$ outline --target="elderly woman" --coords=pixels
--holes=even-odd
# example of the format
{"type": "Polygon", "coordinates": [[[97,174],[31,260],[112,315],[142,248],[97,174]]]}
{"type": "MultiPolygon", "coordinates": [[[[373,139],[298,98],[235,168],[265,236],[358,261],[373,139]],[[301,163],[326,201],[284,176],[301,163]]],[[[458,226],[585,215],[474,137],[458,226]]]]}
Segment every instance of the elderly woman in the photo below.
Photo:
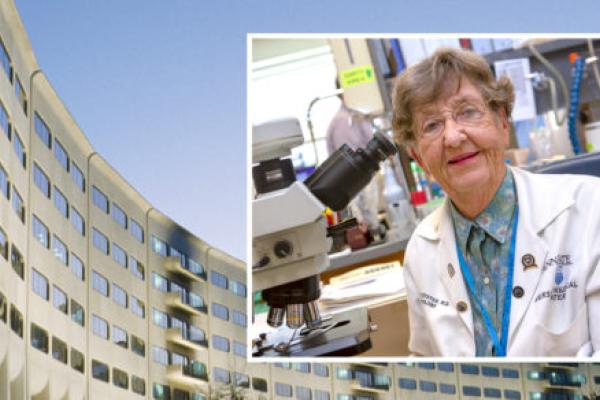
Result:
{"type": "Polygon", "coordinates": [[[409,68],[399,77],[394,90],[393,126],[397,142],[404,145],[424,170],[436,179],[448,195],[445,204],[422,221],[415,231],[407,247],[404,266],[409,308],[410,336],[409,347],[412,352],[426,356],[577,356],[600,355],[600,233],[600,218],[597,208],[600,203],[600,180],[592,177],[568,175],[537,175],[506,166],[503,155],[509,141],[510,117],[514,97],[512,84],[506,76],[496,81],[485,59],[469,51],[453,49],[440,49],[428,58],[409,68]]]}

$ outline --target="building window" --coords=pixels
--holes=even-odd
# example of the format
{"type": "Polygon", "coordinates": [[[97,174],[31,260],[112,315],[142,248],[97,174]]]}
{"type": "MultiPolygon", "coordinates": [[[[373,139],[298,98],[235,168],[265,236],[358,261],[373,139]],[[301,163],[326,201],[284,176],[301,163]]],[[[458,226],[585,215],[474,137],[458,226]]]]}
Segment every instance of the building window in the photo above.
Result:
{"type": "Polygon", "coordinates": [[[1,292],[0,293],[0,320],[4,322],[5,324],[7,321],[7,314],[8,316],[7,309],[7,300],[5,295],[1,292]]]}
{"type": "Polygon", "coordinates": [[[55,137],[54,142],[54,155],[57,160],[62,167],[68,172],[69,170],[69,163],[70,163],[68,154],[65,149],[59,141],[55,137]]]}
{"type": "Polygon", "coordinates": [[[212,347],[220,351],[227,352],[229,352],[229,341],[227,338],[217,335],[213,335],[212,338],[212,347]]]}
{"type": "Polygon", "coordinates": [[[504,398],[510,400],[521,400],[521,394],[519,391],[507,389],[504,389],[504,398]]]}
{"type": "Polygon", "coordinates": [[[68,352],[66,343],[54,336],[52,338],[52,357],[57,360],[67,365],[68,352]]]}
{"type": "Polygon", "coordinates": [[[499,369],[495,367],[486,366],[482,366],[481,369],[481,374],[484,376],[495,377],[499,377],[500,373],[499,374],[499,369]]]}
{"type": "Polygon", "coordinates": [[[153,399],[158,400],[170,400],[170,387],[165,385],[157,384],[159,383],[154,383],[153,386],[153,399]]]}
{"type": "Polygon", "coordinates": [[[46,146],[46,147],[51,148],[51,134],[50,130],[39,114],[36,111],[35,116],[34,127],[36,132],[38,136],[46,146]]]}
{"type": "Polygon", "coordinates": [[[217,382],[228,384],[230,383],[230,375],[229,371],[222,368],[217,367],[213,367],[213,379],[217,382]]]}
{"type": "Polygon", "coordinates": [[[95,247],[103,253],[107,255],[109,254],[109,242],[107,236],[95,228],[93,228],[92,236],[92,240],[95,247]]]}
{"type": "Polygon", "coordinates": [[[145,396],[146,392],[145,380],[142,378],[135,375],[132,375],[131,379],[131,383],[132,391],[137,394],[144,396],[145,396]]]}
{"type": "Polygon", "coordinates": [[[24,88],[17,74],[15,74],[15,94],[20,105],[25,115],[27,115],[28,110],[27,112],[28,105],[27,96],[24,88]]]}
{"type": "Polygon", "coordinates": [[[52,246],[54,256],[62,263],[66,265],[68,265],[68,250],[65,244],[55,235],[53,235],[52,246]]]}
{"type": "Polygon", "coordinates": [[[163,241],[154,236],[152,236],[152,248],[155,253],[161,256],[166,257],[168,253],[168,248],[167,244],[163,241]]]}
{"type": "MultiPolygon", "coordinates": [[[[10,325],[13,332],[22,338],[23,336],[23,317],[21,312],[11,303],[10,312],[10,325]]],[[[4,299],[4,309],[0,311],[4,316],[3,318],[6,322],[6,299],[4,299]]]]}
{"type": "Polygon", "coordinates": [[[416,380],[408,378],[399,378],[398,382],[401,389],[412,390],[416,390],[416,380]]]}
{"type": "Polygon", "coordinates": [[[53,285],[53,287],[52,302],[54,307],[62,312],[67,315],[68,315],[68,302],[66,293],[59,288],[55,285],[53,285]]]}
{"type": "Polygon", "coordinates": [[[32,223],[32,228],[34,237],[41,243],[44,247],[49,248],[49,241],[50,243],[49,233],[48,229],[44,223],[39,220],[35,214],[33,214],[32,223]]]}
{"type": "Polygon", "coordinates": [[[228,308],[222,304],[216,303],[213,302],[211,305],[212,313],[215,317],[228,321],[229,318],[228,313],[228,308]]]}
{"type": "Polygon", "coordinates": [[[247,353],[247,349],[245,344],[237,341],[233,341],[233,350],[234,354],[240,357],[245,358],[246,358],[247,353]]]}
{"type": "Polygon", "coordinates": [[[220,287],[226,289],[228,288],[228,280],[226,276],[220,273],[215,271],[211,271],[210,275],[211,281],[212,284],[218,287],[220,287]]]}
{"type": "Polygon", "coordinates": [[[10,184],[7,173],[1,165],[0,166],[0,192],[2,192],[8,201],[10,197],[10,184]]]}
{"type": "Polygon", "coordinates": [[[291,365],[293,365],[293,369],[299,372],[306,373],[310,373],[310,364],[308,363],[295,363],[291,365]]]}
{"type": "Polygon", "coordinates": [[[92,374],[93,378],[103,381],[107,383],[109,382],[109,370],[108,365],[105,364],[96,360],[92,360],[92,374]]]}
{"type": "Polygon", "coordinates": [[[161,275],[154,272],[152,272],[152,281],[153,287],[157,289],[162,292],[168,292],[169,281],[164,277],[161,275]]]}
{"type": "Polygon", "coordinates": [[[71,300],[71,319],[82,327],[85,326],[85,312],[83,307],[76,301],[72,299],[71,300]]]}
{"type": "Polygon", "coordinates": [[[16,131],[14,131],[13,138],[13,148],[23,168],[27,167],[26,166],[26,154],[25,150],[24,145],[20,137],[16,131]]]}
{"type": "Polygon", "coordinates": [[[120,346],[126,349],[128,348],[128,336],[127,332],[118,326],[117,325],[113,325],[112,333],[113,337],[113,342],[119,346],[120,346]]]}
{"type": "Polygon", "coordinates": [[[296,395],[296,399],[301,400],[312,400],[312,398],[311,389],[301,386],[297,386],[295,387],[296,395]]]}
{"type": "Polygon", "coordinates": [[[32,268],[32,273],[31,277],[32,281],[32,288],[35,293],[45,300],[49,300],[49,286],[47,278],[38,272],[36,269],[32,268]]]}
{"type": "Polygon", "coordinates": [[[169,355],[168,350],[165,349],[161,347],[155,346],[153,346],[152,350],[153,357],[153,361],[159,364],[165,365],[165,366],[169,364],[169,355]]]}
{"type": "MultiPolygon", "coordinates": [[[[21,279],[24,279],[24,260],[22,255],[13,243],[11,246],[11,264],[13,269],[21,279]]],[[[2,236],[2,232],[0,229],[0,237],[2,236]]],[[[0,249],[2,245],[0,241],[0,249]]]]}
{"type": "Polygon", "coordinates": [[[481,390],[479,387],[469,386],[463,386],[462,390],[464,396],[473,397],[481,397],[481,390]]]}
{"type": "Polygon", "coordinates": [[[329,369],[327,365],[326,364],[318,363],[314,363],[313,366],[313,373],[318,376],[323,377],[328,377],[329,375],[329,369]]]}
{"type": "Polygon", "coordinates": [[[94,289],[101,294],[107,297],[109,296],[108,280],[100,274],[95,271],[92,271],[92,285],[93,289],[94,289]]]}
{"type": "Polygon", "coordinates": [[[174,351],[171,354],[171,360],[170,364],[173,365],[180,365],[184,366],[188,365],[189,361],[188,357],[174,351]]]}
{"type": "Polygon", "coordinates": [[[73,253],[71,253],[69,260],[72,273],[79,279],[82,281],[86,280],[85,279],[85,270],[84,265],[81,259],[73,253]]]}
{"type": "Polygon", "coordinates": [[[455,394],[456,392],[456,388],[454,384],[452,384],[440,383],[439,388],[440,393],[449,394],[455,394]]]}
{"type": "Polygon", "coordinates": [[[71,367],[75,370],[81,373],[84,373],[84,370],[85,358],[83,354],[74,348],[72,346],[70,351],[71,361],[71,367]]]}
{"type": "Polygon", "coordinates": [[[461,372],[464,374],[478,375],[479,373],[479,368],[477,365],[469,364],[461,364],[461,372]]]}
{"type": "Polygon", "coordinates": [[[502,370],[502,374],[503,378],[518,379],[519,377],[519,372],[518,370],[510,369],[506,369],[506,368],[502,370]]]}
{"type": "Polygon", "coordinates": [[[329,392],[324,391],[315,389],[314,393],[315,395],[315,400],[330,400],[330,396],[329,392]]]}
{"type": "Polygon", "coordinates": [[[113,283],[113,287],[112,294],[113,299],[116,303],[125,308],[127,308],[128,304],[128,297],[126,291],[119,286],[117,284],[113,283]]]}
{"type": "Polygon", "coordinates": [[[144,231],[141,225],[134,220],[135,219],[130,219],[130,231],[133,237],[141,243],[144,243],[144,231]]]}
{"type": "Polygon", "coordinates": [[[120,388],[127,389],[129,388],[129,383],[128,374],[125,372],[119,369],[115,368],[113,368],[113,384],[118,387],[120,388]]]}
{"type": "Polygon", "coordinates": [[[45,353],[48,353],[48,335],[46,331],[37,325],[31,322],[31,332],[30,330],[31,338],[31,346],[45,353]]]}
{"type": "Polygon", "coordinates": [[[204,266],[200,263],[190,258],[188,258],[188,268],[190,272],[194,273],[194,274],[202,279],[206,280],[206,274],[204,266]]]}
{"type": "Polygon", "coordinates": [[[291,385],[278,382],[276,382],[275,385],[275,391],[276,395],[284,397],[292,397],[292,387],[291,385]]]}
{"type": "Polygon", "coordinates": [[[115,243],[113,241],[112,248],[112,256],[115,262],[124,268],[127,268],[127,263],[128,257],[125,251],[119,246],[115,243]]]}
{"type": "Polygon", "coordinates": [[[108,323],[106,320],[94,314],[92,314],[92,330],[95,335],[107,340],[108,340],[109,336],[109,332],[108,323]]]}
{"type": "Polygon", "coordinates": [[[71,207],[70,219],[73,227],[75,228],[78,233],[79,233],[83,236],[85,236],[85,221],[81,214],[73,207],[71,207]]]}
{"type": "Polygon", "coordinates": [[[132,334],[131,337],[131,349],[134,353],[139,355],[143,357],[145,357],[145,342],[140,338],[132,334]]]}
{"type": "Polygon", "coordinates": [[[71,175],[72,179],[78,188],[83,192],[85,192],[85,179],[82,171],[73,161],[71,164],[71,175]]]}
{"type": "Polygon", "coordinates": [[[249,388],[250,383],[248,375],[243,374],[236,372],[234,372],[234,385],[237,387],[249,388]]]}
{"type": "Polygon", "coordinates": [[[5,232],[0,228],[0,256],[1,256],[6,260],[8,260],[8,251],[9,245],[7,236],[5,232]]]}
{"type": "Polygon", "coordinates": [[[246,285],[240,282],[234,280],[230,280],[229,285],[230,290],[235,294],[238,296],[245,298],[247,294],[246,295],[247,292],[246,285]]]}
{"type": "Polygon", "coordinates": [[[33,175],[34,183],[43,194],[48,198],[50,198],[50,182],[48,177],[42,170],[37,163],[34,163],[33,171],[33,175]]]}
{"type": "Polygon", "coordinates": [[[95,186],[92,186],[92,196],[93,204],[95,205],[101,210],[107,214],[109,213],[109,204],[108,197],[99,189],[95,186]]]}
{"type": "Polygon", "coordinates": [[[427,392],[436,392],[437,390],[437,386],[434,382],[430,381],[420,380],[419,383],[419,387],[420,391],[427,392]]]}
{"type": "Polygon", "coordinates": [[[131,309],[134,314],[142,318],[145,318],[145,307],[143,302],[135,297],[136,296],[131,296],[131,309]]]}
{"type": "Polygon", "coordinates": [[[69,214],[69,206],[68,202],[66,198],[60,190],[55,186],[54,187],[54,203],[55,207],[60,213],[63,217],[68,218],[69,214]]]}
{"type": "Polygon", "coordinates": [[[24,223],[25,221],[25,210],[24,203],[22,198],[18,192],[15,186],[13,184],[12,202],[12,206],[19,219],[24,223]]]}
{"type": "Polygon", "coordinates": [[[501,390],[496,388],[484,388],[484,397],[487,398],[500,398],[502,397],[501,390]]]}
{"type": "Polygon", "coordinates": [[[10,141],[11,137],[10,122],[7,112],[2,103],[0,103],[0,127],[4,132],[9,141],[10,141]]]}
{"type": "Polygon", "coordinates": [[[153,309],[152,317],[154,324],[162,328],[167,329],[169,324],[168,321],[168,315],[165,313],[154,308],[153,309]]]}
{"type": "Polygon", "coordinates": [[[435,368],[435,364],[433,363],[419,363],[416,365],[420,368],[424,369],[433,370],[435,368]]]}
{"type": "Polygon", "coordinates": [[[232,322],[237,325],[242,327],[246,327],[247,325],[247,318],[245,313],[240,312],[236,310],[232,310],[232,322]]]}
{"type": "Polygon", "coordinates": [[[113,220],[116,222],[126,230],[127,230],[128,224],[128,220],[127,216],[121,207],[119,207],[114,201],[112,204],[112,208],[111,213],[113,220]]]}
{"type": "Polygon", "coordinates": [[[439,363],[437,364],[438,370],[446,372],[454,372],[454,365],[451,363],[439,363]]]}
{"type": "Polygon", "coordinates": [[[258,377],[253,377],[252,380],[252,386],[253,390],[265,393],[269,392],[268,391],[268,384],[266,380],[258,377]]]}
{"type": "Polygon", "coordinates": [[[6,49],[6,48],[1,40],[0,41],[0,64],[2,68],[6,74],[8,81],[12,83],[12,68],[10,58],[6,49]]]}
{"type": "Polygon", "coordinates": [[[132,274],[137,278],[143,281],[144,281],[145,277],[145,271],[144,267],[137,259],[132,256],[131,255],[129,259],[130,261],[130,269],[132,274]]]}

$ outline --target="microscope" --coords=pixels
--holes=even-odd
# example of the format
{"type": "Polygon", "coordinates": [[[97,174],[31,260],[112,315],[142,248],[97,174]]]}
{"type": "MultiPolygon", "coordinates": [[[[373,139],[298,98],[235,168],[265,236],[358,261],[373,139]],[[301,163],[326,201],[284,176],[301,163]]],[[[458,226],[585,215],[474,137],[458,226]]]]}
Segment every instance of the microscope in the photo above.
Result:
{"type": "MultiPolygon", "coordinates": [[[[252,205],[252,291],[260,291],[269,308],[266,324],[273,328],[253,339],[253,357],[304,356],[345,356],[358,354],[370,348],[370,325],[366,309],[357,309],[330,315],[321,315],[318,304],[320,293],[319,274],[329,267],[328,253],[332,243],[331,235],[333,228],[339,231],[340,226],[328,228],[323,213],[327,206],[334,211],[341,211],[369,182],[379,169],[379,164],[397,151],[392,142],[378,131],[365,148],[354,150],[345,145],[338,149],[303,182],[296,181],[290,150],[304,142],[299,120],[292,118],[272,121],[253,127],[253,176],[255,195],[252,205]]],[[[349,223],[341,222],[341,229],[349,223]]]]}

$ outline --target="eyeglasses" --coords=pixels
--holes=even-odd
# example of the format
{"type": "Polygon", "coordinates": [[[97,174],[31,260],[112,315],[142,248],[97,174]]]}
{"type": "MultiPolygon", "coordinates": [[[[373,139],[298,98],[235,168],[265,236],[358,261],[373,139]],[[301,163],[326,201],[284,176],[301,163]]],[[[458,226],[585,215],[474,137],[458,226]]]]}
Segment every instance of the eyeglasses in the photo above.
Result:
{"type": "Polygon", "coordinates": [[[479,125],[485,117],[487,113],[487,108],[484,103],[472,102],[461,102],[452,109],[448,111],[432,115],[424,116],[417,133],[417,139],[432,140],[436,139],[444,132],[446,119],[443,115],[449,114],[453,121],[461,126],[470,127],[475,127],[479,125]]]}

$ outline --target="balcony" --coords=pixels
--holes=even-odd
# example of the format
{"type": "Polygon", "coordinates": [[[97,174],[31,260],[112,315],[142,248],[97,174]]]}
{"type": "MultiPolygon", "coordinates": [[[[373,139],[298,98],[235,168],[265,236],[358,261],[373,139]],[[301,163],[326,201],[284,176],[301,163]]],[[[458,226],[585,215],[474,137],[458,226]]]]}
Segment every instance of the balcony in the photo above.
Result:
{"type": "Polygon", "coordinates": [[[208,373],[204,364],[197,362],[192,362],[187,365],[169,365],[167,368],[167,380],[170,386],[175,388],[208,394],[209,383],[208,382],[208,373]]]}
{"type": "Polygon", "coordinates": [[[374,394],[389,394],[389,386],[366,386],[362,384],[357,380],[356,380],[352,382],[350,386],[351,390],[361,392],[366,392],[374,394]]]}
{"type": "Polygon", "coordinates": [[[183,264],[181,258],[176,256],[171,256],[169,257],[165,257],[164,266],[167,271],[187,278],[198,283],[202,283],[206,281],[206,273],[200,265],[193,263],[194,267],[187,266],[183,264]]]}
{"type": "Polygon", "coordinates": [[[208,343],[206,339],[198,337],[199,338],[192,337],[188,330],[184,333],[181,328],[171,328],[167,330],[167,341],[172,343],[186,348],[190,350],[198,352],[200,351],[204,351],[208,348],[208,343]]]}
{"type": "Polygon", "coordinates": [[[199,296],[186,293],[171,292],[166,294],[166,304],[170,307],[175,308],[188,314],[194,316],[201,316],[207,313],[207,307],[199,296]]]}
{"type": "Polygon", "coordinates": [[[388,367],[388,363],[376,362],[353,362],[352,365],[361,366],[372,368],[381,369],[387,369],[388,367]]]}

